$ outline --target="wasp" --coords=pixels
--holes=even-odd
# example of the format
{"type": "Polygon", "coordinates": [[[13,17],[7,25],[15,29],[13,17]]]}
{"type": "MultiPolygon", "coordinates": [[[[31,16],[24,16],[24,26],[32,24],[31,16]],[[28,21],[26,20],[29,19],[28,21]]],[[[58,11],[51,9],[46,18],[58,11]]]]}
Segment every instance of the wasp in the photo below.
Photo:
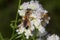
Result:
{"type": "Polygon", "coordinates": [[[46,22],[49,22],[50,18],[48,14],[46,13],[47,14],[42,14],[42,18],[41,16],[42,21],[42,23],[41,21],[42,26],[47,26],[45,25],[49,23],[46,22]]]}
{"type": "Polygon", "coordinates": [[[31,9],[27,9],[24,17],[23,16],[24,20],[23,18],[23,24],[25,28],[28,28],[30,25],[30,21],[29,20],[31,13],[32,15],[32,10],[31,9]]]}

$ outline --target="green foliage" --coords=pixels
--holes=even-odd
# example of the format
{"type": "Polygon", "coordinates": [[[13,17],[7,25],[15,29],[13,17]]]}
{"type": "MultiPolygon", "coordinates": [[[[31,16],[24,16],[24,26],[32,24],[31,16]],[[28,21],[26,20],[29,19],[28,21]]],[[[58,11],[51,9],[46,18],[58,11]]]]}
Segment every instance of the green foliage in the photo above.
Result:
{"type": "Polygon", "coordinates": [[[0,40],[4,40],[4,39],[1,33],[0,34],[0,40]]]}

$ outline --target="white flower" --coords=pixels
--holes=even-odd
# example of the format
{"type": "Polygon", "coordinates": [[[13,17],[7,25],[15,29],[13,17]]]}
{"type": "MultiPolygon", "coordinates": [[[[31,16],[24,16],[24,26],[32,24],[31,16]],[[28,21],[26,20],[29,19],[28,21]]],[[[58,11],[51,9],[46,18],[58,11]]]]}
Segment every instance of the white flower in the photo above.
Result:
{"type": "Polygon", "coordinates": [[[36,28],[38,28],[39,24],[40,26],[41,20],[39,19],[36,19],[32,20],[32,21],[36,28]]]}
{"type": "Polygon", "coordinates": [[[41,17],[42,17],[47,13],[49,13],[47,11],[42,8],[37,9],[39,10],[33,11],[33,14],[36,18],[41,19],[41,17]]]}
{"type": "Polygon", "coordinates": [[[30,3],[28,7],[29,9],[36,10],[36,5],[34,4],[37,4],[33,1],[30,1],[30,3]]]}
{"type": "Polygon", "coordinates": [[[45,31],[45,29],[41,24],[38,28],[39,32],[44,33],[45,31]]]}
{"type": "Polygon", "coordinates": [[[34,10],[36,7],[34,3],[35,2],[33,2],[29,4],[28,8],[34,10]]]}
{"type": "Polygon", "coordinates": [[[24,2],[20,7],[20,9],[24,9],[24,10],[28,8],[29,2],[24,2]]]}
{"type": "Polygon", "coordinates": [[[48,36],[47,40],[60,40],[59,36],[54,34],[50,36],[48,36]]]}
{"type": "Polygon", "coordinates": [[[29,36],[33,36],[33,35],[29,29],[28,29],[26,30],[25,31],[25,35],[28,40],[29,36]]]}
{"type": "MultiPolygon", "coordinates": [[[[44,10],[41,4],[38,3],[38,1],[33,1],[33,0],[29,2],[24,2],[20,7],[18,11],[19,15],[21,16],[23,20],[21,24],[17,26],[20,28],[15,31],[19,33],[17,34],[22,34],[23,32],[28,40],[30,36],[33,36],[32,31],[34,31],[36,27],[37,30],[38,28],[38,30],[41,34],[42,35],[45,33],[46,34],[45,28],[43,27],[41,23],[43,20],[42,19],[45,14],[49,12],[45,10],[44,10]],[[32,10],[32,14],[30,14],[28,19],[30,23],[29,27],[27,29],[25,28],[23,23],[25,19],[24,17],[27,16],[25,14],[27,10],[27,9],[31,9],[32,10]]],[[[49,17],[48,20],[44,19],[44,21],[48,24],[50,19],[49,17]]]]}
{"type": "Polygon", "coordinates": [[[48,13],[48,11],[46,10],[44,10],[44,14],[48,13]]]}
{"type": "Polygon", "coordinates": [[[42,7],[41,6],[38,2],[39,1],[35,1],[31,0],[30,2],[24,2],[20,7],[20,9],[29,9],[27,8],[34,10],[36,10],[42,7]]]}
{"type": "Polygon", "coordinates": [[[20,34],[24,33],[26,37],[27,40],[30,36],[33,36],[32,31],[34,30],[34,26],[30,25],[32,26],[27,29],[25,27],[24,28],[22,24],[18,25],[18,27],[20,28],[15,31],[19,34],[20,34]]]}
{"type": "Polygon", "coordinates": [[[32,32],[35,28],[32,21],[31,23],[30,21],[31,26],[29,27],[32,32]]]}
{"type": "Polygon", "coordinates": [[[18,10],[19,15],[21,16],[25,16],[25,10],[18,10]]]}
{"type": "Polygon", "coordinates": [[[24,27],[21,27],[15,31],[19,33],[17,34],[22,34],[25,30],[25,28],[24,27]]]}

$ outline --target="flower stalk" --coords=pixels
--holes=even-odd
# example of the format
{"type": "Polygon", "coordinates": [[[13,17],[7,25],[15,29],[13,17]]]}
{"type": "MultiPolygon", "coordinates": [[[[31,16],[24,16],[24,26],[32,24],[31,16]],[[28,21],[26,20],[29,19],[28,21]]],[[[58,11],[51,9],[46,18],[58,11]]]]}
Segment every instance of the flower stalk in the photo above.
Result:
{"type": "MultiPolygon", "coordinates": [[[[15,30],[17,27],[18,16],[18,12],[17,12],[15,21],[15,25],[13,29],[12,35],[10,39],[11,40],[15,37],[15,33],[14,35],[15,31],[15,30]]],[[[21,2],[21,0],[19,0],[18,8],[18,10],[21,2]]]]}

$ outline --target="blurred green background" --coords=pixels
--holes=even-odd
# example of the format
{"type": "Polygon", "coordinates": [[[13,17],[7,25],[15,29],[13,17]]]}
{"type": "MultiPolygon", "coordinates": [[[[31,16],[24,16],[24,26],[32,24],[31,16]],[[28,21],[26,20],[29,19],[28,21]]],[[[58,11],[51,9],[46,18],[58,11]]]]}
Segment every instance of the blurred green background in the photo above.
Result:
{"type": "MultiPolygon", "coordinates": [[[[16,8],[18,8],[18,4],[19,0],[0,0],[0,31],[2,34],[4,38],[10,38],[12,32],[12,28],[10,26],[10,21],[15,20],[16,14],[18,9],[16,8]]],[[[47,31],[52,34],[55,33],[59,35],[60,35],[60,0],[38,0],[42,5],[44,8],[44,9],[48,10],[49,13],[48,13],[51,18],[50,23],[47,25],[46,30],[47,31]]],[[[29,0],[22,0],[22,3],[27,1],[31,1],[29,0]]]]}

